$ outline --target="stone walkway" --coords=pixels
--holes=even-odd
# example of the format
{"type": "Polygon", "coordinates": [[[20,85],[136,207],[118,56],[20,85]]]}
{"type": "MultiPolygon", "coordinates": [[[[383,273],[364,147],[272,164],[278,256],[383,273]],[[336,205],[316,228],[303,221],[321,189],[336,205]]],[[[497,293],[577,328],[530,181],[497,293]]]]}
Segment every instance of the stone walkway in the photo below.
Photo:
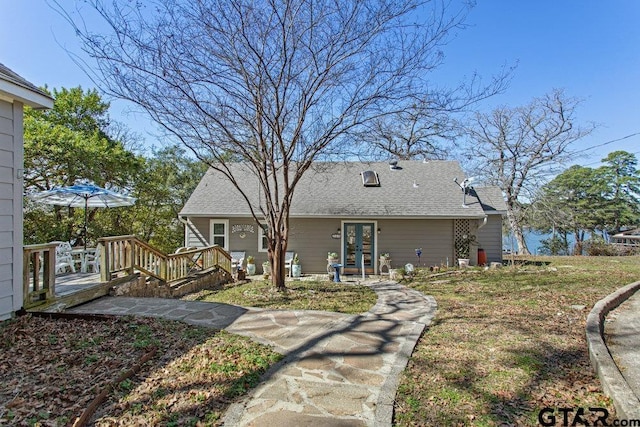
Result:
{"type": "Polygon", "coordinates": [[[435,314],[436,304],[433,298],[391,281],[363,282],[378,294],[377,304],[368,312],[361,315],[350,315],[327,312],[297,310],[293,311],[246,308],[223,304],[162,299],[106,297],[73,309],[68,312],[150,316],[161,317],[219,328],[254,339],[284,354],[285,358],[265,374],[265,381],[242,400],[229,408],[223,420],[226,426],[277,426],[281,425],[366,426],[391,426],[394,399],[400,377],[418,339],[435,314]]]}

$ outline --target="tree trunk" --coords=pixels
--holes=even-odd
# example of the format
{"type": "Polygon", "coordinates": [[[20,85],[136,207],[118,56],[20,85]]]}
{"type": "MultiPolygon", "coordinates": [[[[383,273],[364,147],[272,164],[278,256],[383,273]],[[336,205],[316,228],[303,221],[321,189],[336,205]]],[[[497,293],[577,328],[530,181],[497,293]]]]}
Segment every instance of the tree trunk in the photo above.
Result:
{"type": "Polygon", "coordinates": [[[574,251],[573,255],[581,255],[583,254],[584,236],[584,231],[577,230],[576,229],[574,233],[575,239],[574,251]]]}
{"type": "Polygon", "coordinates": [[[526,243],[523,232],[522,227],[513,230],[518,246],[518,254],[523,255],[528,255],[531,253],[530,252],[526,244],[526,243]]]}
{"type": "Polygon", "coordinates": [[[511,231],[516,239],[518,247],[518,254],[525,255],[530,255],[524,236],[523,228],[522,224],[517,217],[517,213],[514,211],[514,207],[508,206],[507,211],[507,215],[509,223],[511,227],[511,231]]]}
{"type": "Polygon", "coordinates": [[[286,247],[277,238],[278,241],[275,245],[274,249],[271,253],[272,256],[270,260],[271,264],[271,278],[272,284],[278,291],[282,291],[286,290],[286,286],[285,281],[286,275],[285,262],[286,247]]]}

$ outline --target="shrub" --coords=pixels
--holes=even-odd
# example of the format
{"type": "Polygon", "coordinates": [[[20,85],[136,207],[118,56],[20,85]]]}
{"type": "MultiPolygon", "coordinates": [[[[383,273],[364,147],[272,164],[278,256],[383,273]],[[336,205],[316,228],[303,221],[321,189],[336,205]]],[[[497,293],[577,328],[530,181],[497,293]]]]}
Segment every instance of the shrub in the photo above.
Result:
{"type": "Polygon", "coordinates": [[[597,238],[585,242],[585,246],[586,254],[590,256],[630,256],[640,254],[640,247],[623,245],[606,243],[602,238],[597,238]]]}
{"type": "Polygon", "coordinates": [[[568,255],[569,249],[566,241],[559,236],[555,235],[547,239],[543,239],[541,242],[540,254],[549,255],[568,255]]]}

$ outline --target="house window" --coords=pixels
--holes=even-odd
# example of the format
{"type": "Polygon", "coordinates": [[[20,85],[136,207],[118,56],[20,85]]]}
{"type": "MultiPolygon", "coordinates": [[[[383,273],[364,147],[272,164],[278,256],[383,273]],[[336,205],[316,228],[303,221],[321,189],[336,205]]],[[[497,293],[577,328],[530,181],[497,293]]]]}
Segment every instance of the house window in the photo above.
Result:
{"type": "Polygon", "coordinates": [[[228,220],[211,220],[210,225],[210,243],[214,245],[218,245],[228,251],[228,220]]]}
{"type": "Polygon", "coordinates": [[[258,235],[258,251],[261,252],[266,252],[268,251],[268,247],[267,234],[268,226],[265,224],[260,224],[258,235]]]}

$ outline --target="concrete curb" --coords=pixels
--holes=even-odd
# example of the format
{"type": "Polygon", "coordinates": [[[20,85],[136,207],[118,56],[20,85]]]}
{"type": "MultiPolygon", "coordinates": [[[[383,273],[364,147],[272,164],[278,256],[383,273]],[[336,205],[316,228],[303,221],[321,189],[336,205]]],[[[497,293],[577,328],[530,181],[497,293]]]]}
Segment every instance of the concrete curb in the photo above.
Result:
{"type": "Polygon", "coordinates": [[[596,303],[587,318],[586,327],[586,335],[591,363],[599,378],[605,393],[613,400],[618,419],[640,419],[640,401],[630,388],[611,355],[604,340],[604,321],[607,314],[633,295],[636,291],[640,290],[640,280],[619,289],[596,303]]]}

